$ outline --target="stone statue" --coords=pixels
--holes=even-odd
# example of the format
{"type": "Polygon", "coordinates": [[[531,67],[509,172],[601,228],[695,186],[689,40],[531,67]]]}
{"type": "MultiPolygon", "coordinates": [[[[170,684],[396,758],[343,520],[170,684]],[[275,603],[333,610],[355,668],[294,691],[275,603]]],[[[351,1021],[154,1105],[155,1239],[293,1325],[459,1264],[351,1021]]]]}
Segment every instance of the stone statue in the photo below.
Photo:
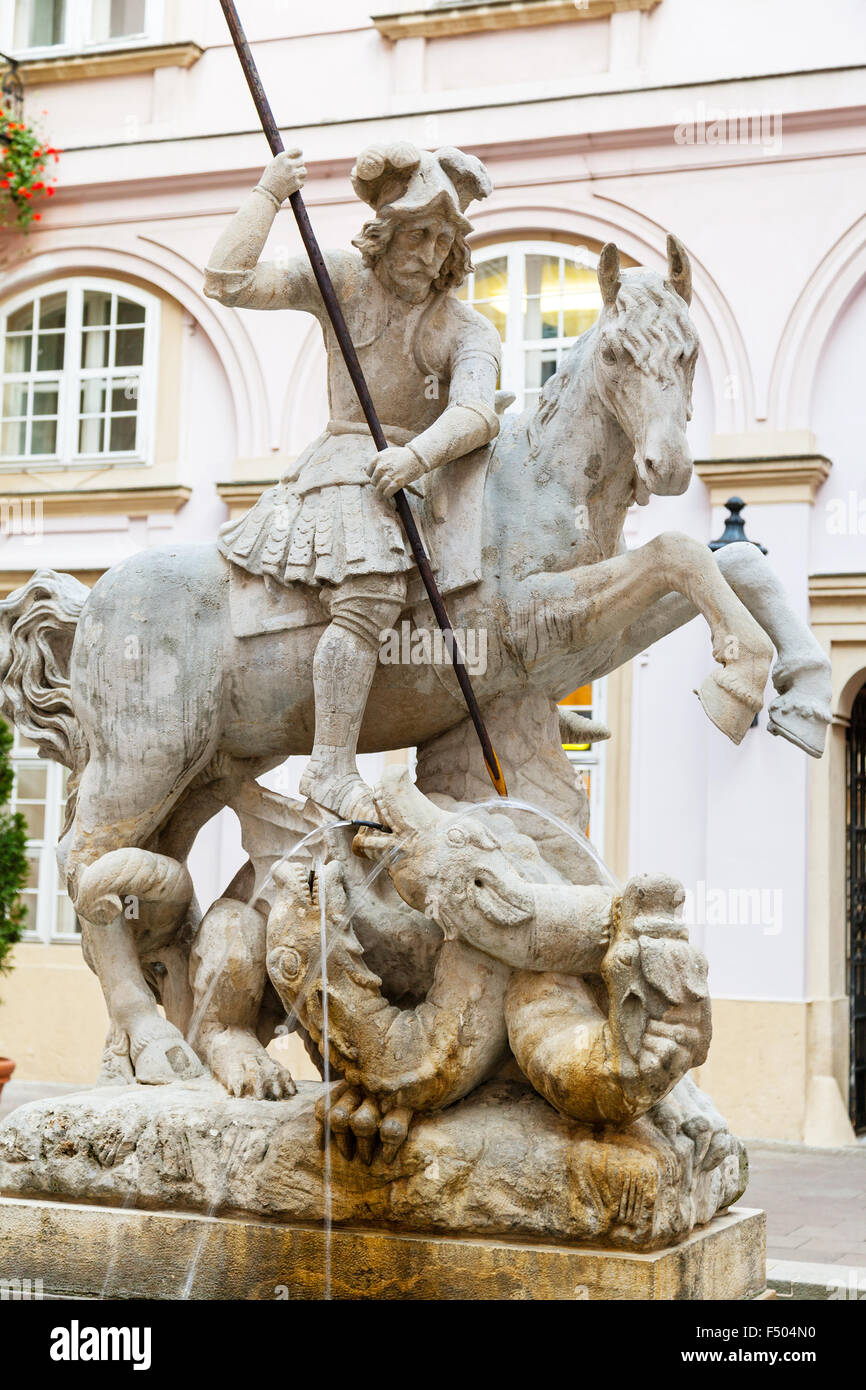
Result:
{"type": "Polygon", "coordinates": [[[699,614],[708,625],[716,664],[697,692],[709,719],[739,744],[774,679],[769,729],[817,758],[829,719],[829,664],[761,553],[744,543],[719,550],[671,532],[629,552],[621,539],[628,506],[687,488],[693,467],[685,435],[698,342],[688,313],[692,275],[684,246],[669,236],[667,271],[622,270],[615,245],[603,248],[598,271],[604,309],[530,409],[501,417],[498,341],[489,325],[453,296],[468,268],[466,207],[491,189],[482,164],[452,148],[430,154],[402,144],[364,151],[352,182],[376,214],[349,251],[328,257],[391,447],[375,456],[304,262],[260,265],[261,248],[281,200],[304,180],[299,152],[276,158],[218,243],[208,273],[208,292],[238,307],[304,309],[320,317],[327,340],[331,422],[289,473],[213,545],[147,551],[112,568],[90,592],[70,577],[43,570],[0,604],[0,697],[3,713],[72,775],[59,859],[111,1017],[100,1091],[16,1113],[0,1130],[0,1188],[117,1201],[131,1172],[145,1201],[320,1220],[327,1182],[336,1221],[604,1241],[648,1250],[679,1238],[729,1204],[744,1189],[743,1148],[687,1073],[706,1057],[711,1031],[705,962],[679,917],[683,889],[661,873],[613,885],[587,840],[587,799],[563,748],[557,702],[699,614]],[[449,665],[377,660],[381,632],[401,620],[422,643],[436,628],[388,499],[407,485],[456,629],[486,634],[486,662],[472,679],[514,799],[492,802],[483,760],[449,665]],[[185,863],[199,829],[225,805],[238,814],[248,863],[202,913],[185,863]],[[330,1086],[301,1092],[266,1048],[278,1029],[297,1029],[330,1086]],[[393,770],[372,790],[357,776],[356,751],[381,750],[418,746],[416,782],[393,770]],[[255,779],[294,753],[310,756],[299,803],[264,790],[255,779]]]}
{"type": "MultiPolygon", "coordinates": [[[[222,529],[221,554],[250,574],[269,576],[274,583],[310,586],[330,619],[314,656],[315,732],[311,758],[300,791],[341,818],[377,820],[377,810],[359,775],[355,757],[367,697],[376,669],[382,631],[393,627],[407,600],[407,573],[414,563],[389,499],[399,488],[445,493],[435,506],[448,505],[448,464],[486,446],[500,431],[494,404],[501,357],[498,333],[488,320],[453,296],[469,269],[467,205],[493,191],[482,163],[453,148],[431,154],[406,143],[362,152],[352,173],[353,188],[377,213],[354,242],[359,252],[332,252],[327,263],[391,448],[377,455],[307,259],[300,256],[284,267],[257,263],[272,223],[284,200],[303,185],[305,173],[299,150],[277,156],[218,241],[206,277],[206,293],[226,304],[251,309],[300,309],[317,315],[326,341],[330,419],[323,435],[306,450],[277,487],[268,490],[248,515],[222,529]],[[444,488],[436,487],[439,468],[445,471],[444,488]]],[[[483,477],[476,463],[474,487],[462,507],[480,509],[483,477]]],[[[450,515],[450,527],[460,530],[459,508],[450,515]]]]}

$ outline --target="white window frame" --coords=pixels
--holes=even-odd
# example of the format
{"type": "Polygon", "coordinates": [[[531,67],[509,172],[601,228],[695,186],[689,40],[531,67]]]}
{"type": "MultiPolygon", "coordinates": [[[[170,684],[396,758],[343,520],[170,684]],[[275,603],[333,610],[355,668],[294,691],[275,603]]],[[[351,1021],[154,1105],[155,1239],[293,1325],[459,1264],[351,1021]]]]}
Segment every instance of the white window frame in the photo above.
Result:
{"type": "Polygon", "coordinates": [[[81,934],[74,932],[60,932],[57,927],[58,915],[58,896],[62,887],[56,856],[56,848],[59,841],[64,817],[65,797],[63,791],[63,777],[65,770],[60,764],[41,758],[35,748],[22,748],[15,746],[8,754],[16,773],[9,809],[14,812],[18,807],[18,767],[23,764],[46,769],[45,815],[44,834],[40,839],[28,839],[26,852],[29,858],[38,862],[38,884],[36,892],[36,928],[25,931],[22,936],[23,941],[50,943],[81,943],[81,934]]]}
{"type": "MultiPolygon", "coordinates": [[[[528,339],[523,336],[525,268],[525,260],[528,255],[544,255],[569,260],[585,269],[597,270],[599,255],[582,244],[540,240],[518,240],[473,248],[472,258],[477,270],[489,260],[505,258],[508,293],[508,305],[506,313],[506,336],[503,346],[501,384],[502,390],[515,393],[516,401],[508,410],[512,413],[519,413],[525,408],[524,399],[528,387],[526,381],[526,352],[534,350],[555,351],[557,371],[564,354],[575,342],[576,338],[554,338],[528,339]]],[[[471,301],[474,288],[474,272],[466,281],[467,298],[471,301]]]]}
{"type": "Polygon", "coordinates": [[[65,332],[64,366],[41,374],[47,382],[60,376],[59,413],[56,452],[50,455],[0,455],[0,472],[40,471],[70,468],[119,468],[152,464],[155,438],[159,350],[160,302],[156,297],[122,280],[82,276],[44,282],[0,305],[0,383],[39,376],[34,370],[24,373],[5,373],[6,326],[9,316],[30,302],[63,292],[67,295],[67,326],[65,332]],[[144,352],[141,368],[129,368],[129,375],[139,375],[138,423],[135,449],[119,453],[80,453],[77,448],[79,419],[78,394],[82,379],[87,376],[110,378],[112,368],[83,368],[81,364],[83,297],[87,290],[108,293],[131,301],[144,308],[144,352]]]}
{"type": "Polygon", "coordinates": [[[92,38],[94,0],[66,0],[64,32],[63,41],[57,44],[22,47],[15,47],[15,22],[18,0],[9,0],[8,5],[4,5],[3,41],[0,48],[19,59],[32,60],[153,45],[160,42],[163,34],[165,0],[145,0],[145,24],[141,34],[110,39],[96,40],[92,38]]]}

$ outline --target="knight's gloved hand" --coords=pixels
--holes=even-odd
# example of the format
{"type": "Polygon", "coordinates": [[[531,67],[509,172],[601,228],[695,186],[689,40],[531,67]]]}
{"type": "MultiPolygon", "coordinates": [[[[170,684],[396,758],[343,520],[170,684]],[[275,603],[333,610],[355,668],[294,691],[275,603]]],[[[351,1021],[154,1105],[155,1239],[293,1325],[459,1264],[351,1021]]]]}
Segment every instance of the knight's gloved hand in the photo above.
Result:
{"type": "Polygon", "coordinates": [[[390,447],[375,456],[368,465],[368,472],[375,487],[383,498],[390,498],[399,490],[421,477],[426,471],[420,459],[408,447],[390,447]]]}
{"type": "Polygon", "coordinates": [[[259,181],[258,187],[267,191],[281,203],[304,185],[307,175],[300,149],[295,148],[278,154],[266,167],[259,181]]]}

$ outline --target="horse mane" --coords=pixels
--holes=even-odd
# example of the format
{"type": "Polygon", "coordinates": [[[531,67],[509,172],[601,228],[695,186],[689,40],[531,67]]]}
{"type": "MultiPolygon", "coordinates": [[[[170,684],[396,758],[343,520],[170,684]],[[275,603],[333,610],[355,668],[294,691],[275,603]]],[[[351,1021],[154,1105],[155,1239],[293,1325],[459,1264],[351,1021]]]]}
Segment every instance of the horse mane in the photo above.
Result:
{"type": "Polygon", "coordinates": [[[675,364],[683,352],[691,354],[698,341],[685,301],[667,285],[658,273],[640,268],[623,272],[615,306],[579,337],[569,351],[561,367],[545,384],[527,428],[530,445],[530,458],[536,458],[548,428],[555,420],[564,394],[585,366],[587,349],[594,346],[596,335],[600,332],[625,348],[636,366],[642,371],[664,380],[673,378],[675,364]]]}

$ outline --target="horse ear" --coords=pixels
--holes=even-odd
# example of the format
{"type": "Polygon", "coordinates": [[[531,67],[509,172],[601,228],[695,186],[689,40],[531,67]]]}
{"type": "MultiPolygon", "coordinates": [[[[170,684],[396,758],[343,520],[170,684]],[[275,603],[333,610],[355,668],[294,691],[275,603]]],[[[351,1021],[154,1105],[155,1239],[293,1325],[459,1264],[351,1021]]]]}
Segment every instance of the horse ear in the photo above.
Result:
{"type": "Polygon", "coordinates": [[[444,818],[444,813],[418,789],[407,768],[392,768],[385,770],[382,780],[375,790],[375,798],[385,816],[387,823],[395,831],[406,834],[434,830],[444,818]]]}
{"type": "Polygon", "coordinates": [[[603,248],[600,255],[598,266],[598,279],[605,305],[614,305],[621,286],[620,273],[620,259],[618,249],[614,243],[606,243],[603,248]]]}
{"type": "Polygon", "coordinates": [[[692,291],[691,264],[687,253],[681,242],[670,233],[667,238],[668,272],[666,283],[673,290],[680,295],[687,305],[691,304],[692,291]]]}

